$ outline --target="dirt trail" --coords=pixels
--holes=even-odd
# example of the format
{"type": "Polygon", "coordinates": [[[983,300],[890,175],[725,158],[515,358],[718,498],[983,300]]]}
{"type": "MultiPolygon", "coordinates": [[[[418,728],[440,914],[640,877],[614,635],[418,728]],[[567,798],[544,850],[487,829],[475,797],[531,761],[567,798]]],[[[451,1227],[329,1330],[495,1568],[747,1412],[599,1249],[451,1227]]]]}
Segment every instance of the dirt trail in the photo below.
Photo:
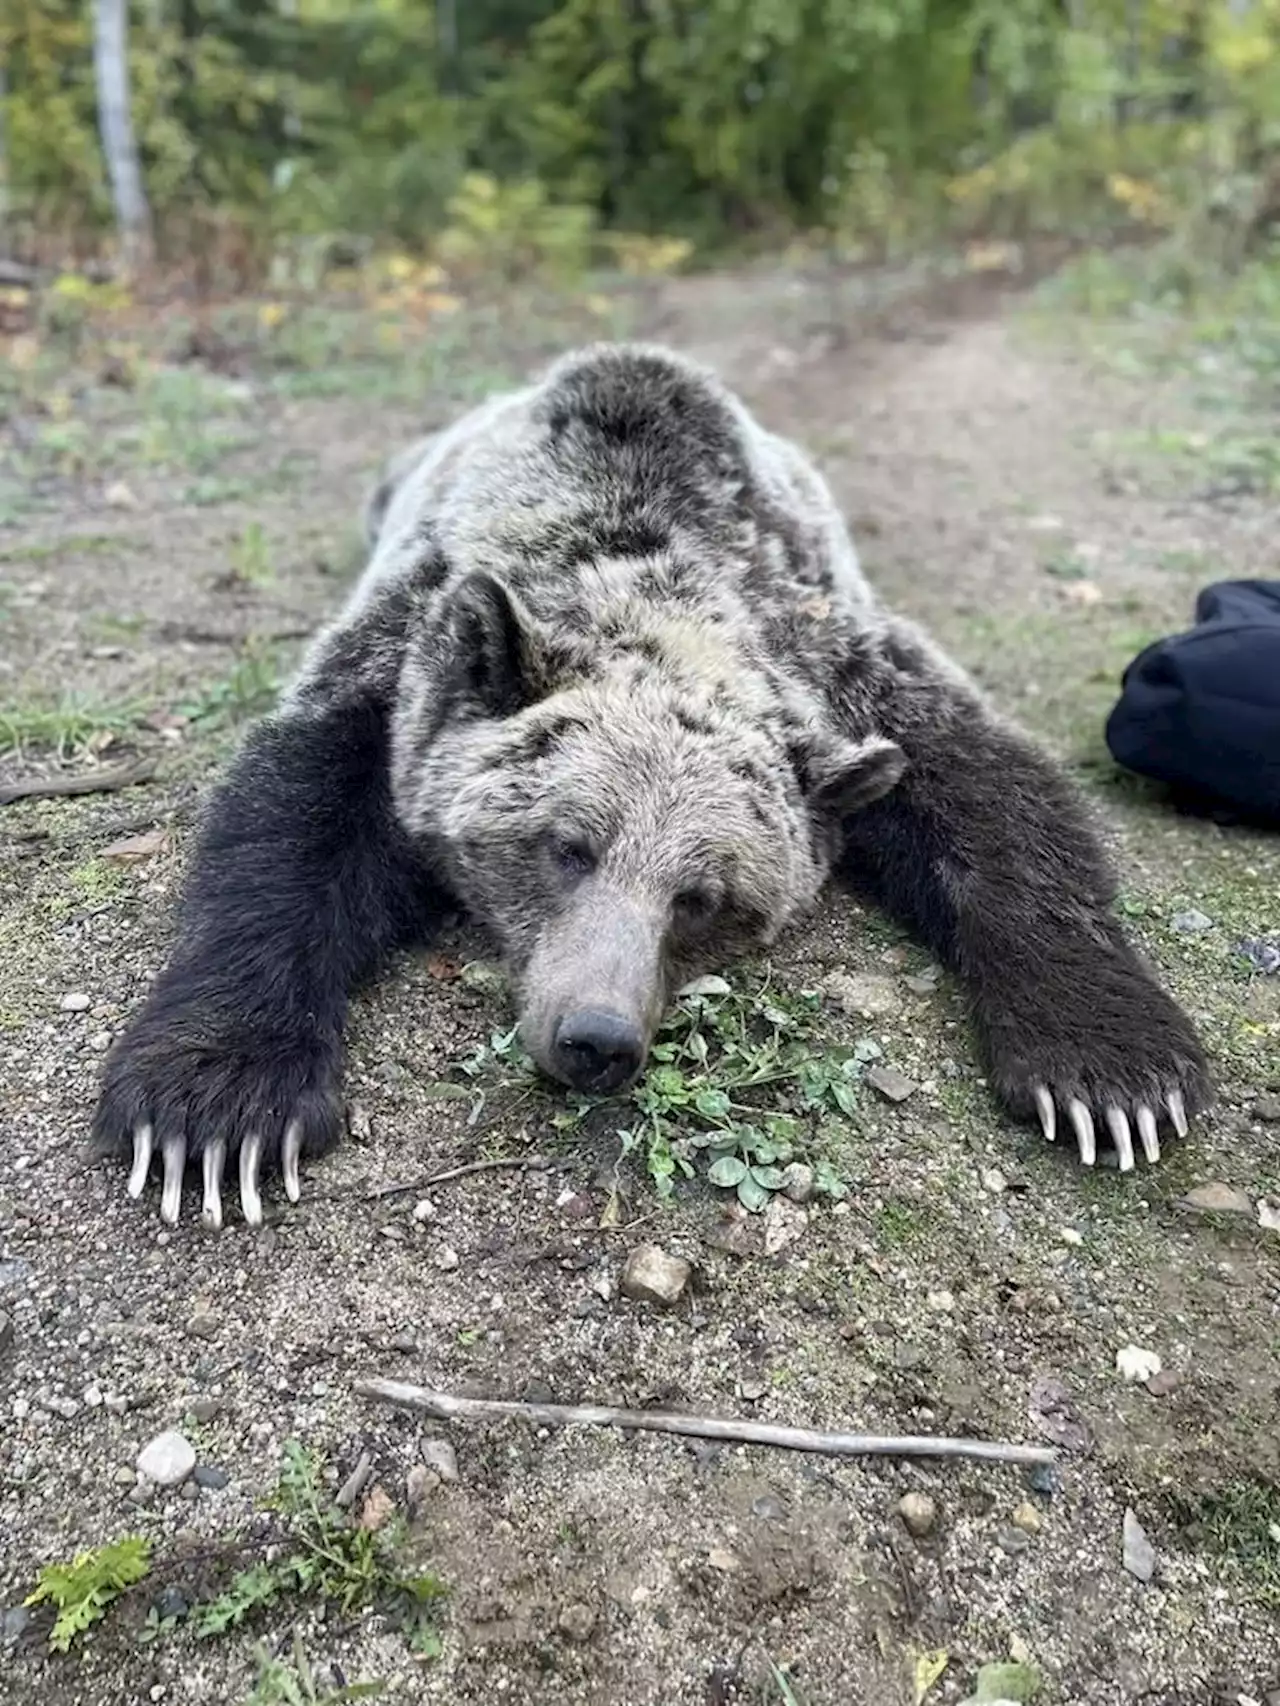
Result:
{"type": "MultiPolygon", "coordinates": [[[[769,422],[810,444],[848,509],[873,580],[938,635],[1095,790],[1118,842],[1133,925],[1202,1022],[1222,1080],[1218,1111],[1158,1173],[1085,1175],[987,1101],[955,991],[908,986],[925,956],[838,895],[774,959],[779,988],[844,990],[827,1017],[838,1032],[875,1038],[917,1090],[898,1107],[865,1096],[843,1160],[851,1194],[775,1257],[716,1248],[717,1205],[695,1188],[662,1205],[641,1173],[624,1168],[623,1227],[600,1230],[617,1145],[558,1142],[542,1108],[518,1102],[468,1127],[465,1105],[430,1092],[506,1018],[501,998],[451,975],[483,947],[463,940],[403,962],[358,1009],[352,1032],[353,1139],[308,1173],[302,1203],[255,1237],[236,1224],[212,1239],[188,1220],[171,1236],[80,1148],[101,1050],[162,958],[173,882],[194,794],[230,739],[214,712],[257,691],[236,641],[305,630],[340,597],[355,507],[382,454],[452,401],[221,383],[218,406],[247,442],[219,453],[217,501],[143,459],[128,463],[129,509],[103,505],[112,466],[56,476],[0,536],[6,632],[0,698],[18,705],[72,686],[104,702],[201,708],[196,720],[118,735],[166,761],[159,785],[117,797],[5,807],[0,845],[0,1302],[13,1334],[0,1348],[0,1609],[18,1607],[39,1564],[132,1531],[153,1537],[157,1570],[79,1654],[46,1659],[37,1618],[0,1655],[0,1697],[66,1705],[242,1701],[252,1687],[248,1636],[137,1644],[147,1606],[165,1584],[194,1597],[255,1557],[285,1438],[326,1451],[337,1480],[366,1452],[397,1505],[431,1428],[351,1398],[355,1378],[375,1373],[493,1394],[747,1412],[786,1423],[1040,1438],[1028,1406],[1037,1381],[1059,1379],[1090,1442],[1036,1491],[1015,1469],[836,1464],[659,1439],[490,1425],[455,1431],[460,1477],[433,1490],[409,1544],[451,1587],[441,1657],[424,1666],[375,1618],[303,1619],[316,1669],[387,1681],[388,1699],[637,1706],[783,1700],[771,1664],[807,1706],[886,1706],[911,1701],[914,1655],[945,1649],[950,1663],[930,1700],[961,1701],[979,1664],[1026,1652],[1045,1678],[1039,1700],[1079,1706],[1212,1706],[1280,1691],[1277,1627],[1280,1346],[1280,1239],[1241,1215],[1196,1216],[1179,1205],[1190,1185],[1213,1179],[1280,1201],[1280,1127],[1275,1122],[1280,978],[1247,978],[1236,944],[1280,928],[1276,842],[1172,816],[1111,776],[1099,733],[1120,667],[1148,635],[1183,624],[1205,578],[1274,571],[1274,513],[1261,498],[1209,502],[1130,465],[1137,436],[1200,418],[1185,379],[1108,376],[1007,302],[956,320],[917,314],[863,333],[853,288],[762,273],[682,283],[651,304],[646,330],[714,360],[769,422]],[[179,1426],[228,1486],[130,1503],[136,1451],[163,1428],[179,1426]],[[650,1237],[697,1264],[693,1297],[670,1316],[618,1298],[615,1281],[627,1248],[650,1237]],[[417,1192],[371,1204],[367,1191],[522,1147],[556,1150],[552,1169],[476,1175],[429,1193],[435,1212],[414,1217],[417,1192]],[[1155,1581],[1143,1585],[1120,1562],[1124,1509],[1135,1510],[1159,1556],[1155,1581]],[[133,866],[96,857],[115,837],[171,821],[170,844],[133,866]],[[1172,1378],[1158,1395],[1116,1373],[1117,1350],[1154,1349],[1172,1378]],[[909,1489],[936,1501],[933,1533],[913,1540],[894,1512],[909,1489]],[[1214,1517],[1190,1528],[1178,1499],[1209,1494],[1214,1517]],[[1171,922],[1194,907],[1210,924],[1190,935],[1171,922]]],[[[538,352],[460,354],[459,398],[538,352]]],[[[168,444],[199,405],[163,396],[168,444]]],[[[143,399],[112,405],[125,430],[143,399]]]]}

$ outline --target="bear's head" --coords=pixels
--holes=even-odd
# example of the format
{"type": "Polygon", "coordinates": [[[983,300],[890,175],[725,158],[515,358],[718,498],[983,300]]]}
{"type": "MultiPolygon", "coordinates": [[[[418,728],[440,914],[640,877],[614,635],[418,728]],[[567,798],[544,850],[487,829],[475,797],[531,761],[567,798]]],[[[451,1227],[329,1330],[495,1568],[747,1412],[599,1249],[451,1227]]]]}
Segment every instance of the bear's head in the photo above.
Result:
{"type": "Polygon", "coordinates": [[[625,638],[603,658],[533,618],[496,578],[471,575],[407,664],[395,735],[394,778],[398,810],[409,831],[430,844],[464,906],[496,935],[517,985],[521,1035],[541,1069],[575,1088],[600,1093],[619,1090],[641,1073],[661,1014],[675,988],[737,953],[769,942],[794,915],[813,901],[831,869],[841,820],[893,788],[906,765],[900,748],[880,737],[854,741],[793,713],[704,620],[656,622],[642,640],[625,638]]]}

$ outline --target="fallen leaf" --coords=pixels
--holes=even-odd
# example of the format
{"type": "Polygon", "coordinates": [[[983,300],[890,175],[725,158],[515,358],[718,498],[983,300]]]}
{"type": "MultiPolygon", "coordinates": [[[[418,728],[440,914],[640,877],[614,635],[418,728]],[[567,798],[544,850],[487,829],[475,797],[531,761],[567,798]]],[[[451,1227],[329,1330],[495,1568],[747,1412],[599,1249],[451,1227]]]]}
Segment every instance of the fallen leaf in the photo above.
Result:
{"type": "Polygon", "coordinates": [[[709,975],[692,981],[679,988],[678,998],[701,996],[723,997],[731,993],[730,985],[722,976],[709,975]]]}
{"type": "Polygon", "coordinates": [[[383,1527],[394,1511],[394,1502],[380,1485],[375,1484],[368,1493],[361,1511],[358,1525],[361,1529],[372,1532],[383,1527]]]}
{"type": "Polygon", "coordinates": [[[124,838],[111,844],[102,851],[99,857],[127,864],[138,863],[150,858],[163,851],[168,843],[168,833],[162,829],[156,829],[141,834],[124,838]]]}
{"type": "Polygon", "coordinates": [[[1042,1434],[1069,1450],[1087,1452],[1092,1447],[1092,1437],[1089,1429],[1079,1415],[1070,1394],[1061,1380],[1051,1375],[1037,1377],[1032,1386],[1028,1403],[1029,1416],[1042,1434]]]}
{"type": "Polygon", "coordinates": [[[1194,1187],[1181,1199],[1183,1206],[1202,1212],[1219,1212],[1253,1214],[1253,1203],[1242,1190],[1220,1181],[1209,1181],[1194,1187]]]}
{"type": "Polygon", "coordinates": [[[944,1673],[949,1663],[949,1654],[944,1650],[917,1655],[915,1662],[914,1671],[914,1690],[915,1706],[920,1706],[929,1692],[944,1673]]]}
{"type": "Polygon", "coordinates": [[[602,1229],[617,1228],[621,1223],[620,1197],[617,1189],[611,1189],[601,1214],[598,1225],[602,1229]]]}
{"type": "Polygon", "coordinates": [[[1117,1352],[1115,1362],[1117,1370],[1126,1380],[1138,1382],[1148,1381],[1161,1372],[1162,1362],[1158,1354],[1137,1345],[1128,1345],[1117,1352]]]}

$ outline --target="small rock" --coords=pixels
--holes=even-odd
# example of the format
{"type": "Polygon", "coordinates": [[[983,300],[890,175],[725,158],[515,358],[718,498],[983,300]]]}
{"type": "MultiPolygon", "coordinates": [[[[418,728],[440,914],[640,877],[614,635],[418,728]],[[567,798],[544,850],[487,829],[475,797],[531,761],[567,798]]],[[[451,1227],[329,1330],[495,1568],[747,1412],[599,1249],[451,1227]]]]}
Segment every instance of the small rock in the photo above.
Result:
{"type": "Polygon", "coordinates": [[[563,1635],[576,1642],[584,1642],[589,1639],[594,1630],[597,1621],[594,1609],[586,1604],[579,1602],[563,1607],[556,1624],[563,1635]]]}
{"type": "Polygon", "coordinates": [[[437,1213],[436,1205],[428,1199],[423,1199],[415,1204],[412,1213],[412,1219],[419,1224],[427,1222],[435,1218],[437,1213]]]}
{"type": "Polygon", "coordinates": [[[1058,1491],[1058,1475],[1055,1467],[1047,1464],[1037,1464],[1027,1467],[1024,1478],[1029,1489],[1045,1497],[1051,1497],[1058,1491]]]}
{"type": "Polygon", "coordinates": [[[1030,1545],[1030,1537],[1028,1533],[1015,1528],[1002,1528],[997,1537],[997,1543],[1008,1556],[1015,1556],[1027,1550],[1030,1545]]]}
{"type": "Polygon", "coordinates": [[[435,1264],[440,1270],[448,1272],[458,1269],[460,1259],[457,1250],[450,1246],[444,1246],[436,1253],[435,1264]]]}
{"type": "Polygon", "coordinates": [[[411,1514],[417,1513],[424,1505],[429,1497],[441,1485],[441,1478],[436,1472],[422,1464],[415,1464],[410,1468],[406,1480],[406,1503],[411,1514]]]}
{"type": "Polygon", "coordinates": [[[431,1438],[424,1441],[422,1448],[422,1458],[427,1467],[435,1472],[443,1482],[458,1483],[459,1475],[455,1449],[450,1442],[443,1438],[431,1438]]]}
{"type": "Polygon", "coordinates": [[[115,1415],[124,1415],[130,1407],[129,1400],[124,1394],[110,1393],[104,1397],[104,1405],[108,1412],[115,1415]]]}
{"type": "Polygon", "coordinates": [[[763,1217],[764,1225],[764,1251],[767,1256],[774,1256],[802,1237],[808,1227],[808,1216],[805,1209],[779,1195],[774,1195],[766,1206],[763,1217]]]}
{"type": "Polygon", "coordinates": [[[194,1480],[187,1480],[179,1489],[179,1496],[191,1504],[199,1500],[200,1490],[194,1480]]]}
{"type": "Polygon", "coordinates": [[[188,1321],[186,1329],[188,1335],[195,1338],[208,1339],[215,1335],[219,1326],[218,1318],[209,1311],[196,1311],[188,1321]]]}
{"type": "Polygon", "coordinates": [[[70,1013],[80,1013],[88,1010],[92,1004],[92,999],[88,994],[81,992],[70,992],[63,995],[59,1004],[62,1011],[70,1013]]]}
{"type": "Polygon", "coordinates": [[[387,1342],[389,1349],[401,1354],[415,1354],[418,1350],[418,1344],[413,1334],[402,1330],[391,1335],[387,1342]]]}
{"type": "Polygon", "coordinates": [[[897,1508],[899,1516],[910,1533],[917,1538],[923,1538],[933,1530],[937,1517],[937,1508],[935,1502],[929,1495],[916,1491],[906,1493],[899,1501],[897,1508]]]}
{"type": "Polygon", "coordinates": [[[229,1484],[230,1476],[227,1471],[213,1466],[197,1465],[193,1472],[193,1478],[196,1485],[204,1490],[221,1490],[229,1484]]]}
{"type": "Polygon", "coordinates": [[[593,1277],[590,1283],[592,1292],[605,1303],[611,1302],[614,1295],[614,1282],[611,1274],[607,1271],[603,1271],[593,1277]]]}
{"type": "Polygon", "coordinates": [[[111,1031],[100,1031],[89,1038],[89,1047],[96,1052],[102,1053],[107,1051],[110,1047],[113,1039],[111,1031]]]}
{"type": "Polygon", "coordinates": [[[363,1105],[357,1102],[351,1102],[347,1110],[347,1125],[349,1134],[355,1142],[367,1142],[371,1136],[371,1119],[363,1105]]]}
{"type": "Polygon", "coordinates": [[[824,993],[850,1017],[879,1017],[892,1015],[900,1010],[902,1003],[893,978],[878,974],[859,974],[833,973],[823,981],[822,988],[824,993]]]}
{"type": "Polygon", "coordinates": [[[79,1413],[81,1406],[78,1401],[65,1394],[41,1394],[37,1400],[41,1407],[65,1420],[70,1420],[79,1413]]]}
{"type": "Polygon", "coordinates": [[[14,1328],[12,1319],[6,1312],[0,1311],[0,1353],[6,1351],[12,1343],[14,1338],[14,1328]]]}
{"type": "Polygon", "coordinates": [[[123,1487],[133,1487],[136,1483],[136,1471],[125,1465],[121,1465],[114,1472],[112,1477],[114,1484],[123,1487]]]}
{"type": "Polygon", "coordinates": [[[25,1606],[20,1605],[0,1610],[0,1645],[10,1645],[16,1643],[24,1633],[29,1620],[29,1612],[25,1606]]]}
{"type": "Polygon", "coordinates": [[[949,1313],[955,1310],[955,1298],[949,1290],[941,1289],[927,1293],[927,1303],[930,1308],[940,1312],[949,1313]]]}
{"type": "Polygon", "coordinates": [[[1156,1559],[1154,1550],[1142,1526],[1131,1508],[1126,1508],[1123,1521],[1123,1535],[1122,1558],[1124,1568],[1142,1582],[1149,1583],[1154,1575],[1156,1559]]]}
{"type": "Polygon", "coordinates": [[[1242,1190],[1220,1181],[1211,1181],[1192,1187],[1181,1200],[1183,1206],[1201,1212],[1242,1213],[1252,1217],[1254,1212],[1252,1201],[1242,1190]]]}
{"type": "Polygon", "coordinates": [[[175,1430],[169,1430],[153,1438],[140,1452],[136,1461],[139,1472],[149,1481],[161,1487],[174,1487],[185,1481],[195,1467],[195,1451],[183,1435],[175,1430]]]}
{"type": "Polygon", "coordinates": [[[129,1503],[141,1507],[151,1504],[156,1490],[154,1483],[144,1480],[136,1483],[126,1496],[129,1503]]]}
{"type": "Polygon", "coordinates": [[[1078,1229],[1070,1227],[1060,1229],[1060,1238],[1062,1242],[1072,1247],[1078,1248],[1083,1246],[1084,1240],[1083,1235],[1078,1229]]]}
{"type": "Polygon", "coordinates": [[[725,1573],[735,1573],[740,1567],[740,1562],[736,1554],[727,1548],[720,1546],[712,1546],[708,1554],[708,1562],[712,1568],[725,1573]]]}
{"type": "Polygon", "coordinates": [[[981,1175],[981,1182],[984,1189],[991,1194],[1001,1194],[1008,1190],[1008,1180],[999,1168],[992,1168],[984,1169],[981,1175]]]}
{"type": "Polygon", "coordinates": [[[1180,1377],[1173,1371],[1161,1369],[1145,1382],[1147,1391],[1154,1397],[1164,1397],[1173,1393],[1180,1384],[1180,1377]]]}
{"type": "Polygon", "coordinates": [[[1157,1353],[1135,1345],[1129,1345],[1116,1352],[1115,1364],[1118,1372],[1127,1380],[1145,1383],[1161,1372],[1162,1360],[1157,1353]]]}
{"type": "Polygon", "coordinates": [[[875,1065],[868,1068],[865,1073],[865,1081],[875,1090],[887,1100],[895,1104],[903,1102],[918,1089],[918,1084],[892,1068],[875,1065]]]}
{"type": "Polygon", "coordinates": [[[373,1470],[373,1456],[367,1452],[362,1454],[353,1470],[335,1496],[335,1502],[341,1510],[350,1508],[363,1491],[371,1477],[373,1470]]]}
{"type": "Polygon", "coordinates": [[[152,1603],[157,1616],[162,1620],[170,1618],[180,1619],[186,1616],[190,1608],[188,1600],[176,1586],[168,1586],[161,1591],[152,1603]]]}
{"type": "Polygon", "coordinates": [[[1040,1513],[1035,1506],[1028,1501],[1023,1501],[1013,1512],[1010,1520],[1014,1527],[1030,1535],[1038,1535],[1043,1527],[1043,1520],[1040,1513]]]}
{"type": "Polygon", "coordinates": [[[629,1254],[621,1276],[620,1289],[624,1295],[634,1300],[649,1302],[670,1308],[679,1301],[689,1283],[692,1273],[691,1265],[682,1258],[669,1257],[658,1245],[650,1244],[636,1247],[629,1254]]]}
{"type": "Polygon", "coordinates": [[[791,1202],[804,1205],[808,1203],[813,1195],[814,1177],[812,1168],[801,1162],[793,1162],[784,1167],[782,1179],[782,1191],[791,1202]]]}
{"type": "Polygon", "coordinates": [[[394,1502],[380,1485],[375,1484],[370,1490],[364,1502],[358,1521],[358,1528],[370,1532],[375,1532],[383,1528],[394,1513],[394,1502]]]}
{"type": "Polygon", "coordinates": [[[739,1383],[739,1393],[746,1402],[755,1402],[762,1398],[768,1390],[768,1381],[758,1375],[751,1375],[743,1378],[739,1383]]]}
{"type": "Polygon", "coordinates": [[[124,481],[114,481],[107,485],[103,494],[105,504],[110,508],[125,510],[136,510],[139,506],[139,501],[129,486],[124,481]]]}
{"type": "Polygon", "coordinates": [[[752,1502],[752,1514],[764,1521],[782,1522],[787,1519],[789,1513],[785,1502],[772,1495],[763,1495],[752,1502]]]}
{"type": "Polygon", "coordinates": [[[88,1408],[97,1408],[102,1406],[104,1399],[100,1388],[91,1384],[85,1388],[82,1394],[83,1401],[88,1408]]]}
{"type": "Polygon", "coordinates": [[[1280,1205],[1273,1204],[1266,1199],[1259,1199],[1257,1206],[1257,1217],[1258,1223],[1263,1229],[1271,1231],[1280,1231],[1280,1205]]]}
{"type": "Polygon", "coordinates": [[[190,1412],[195,1421],[206,1424],[216,1418],[223,1408],[222,1400],[214,1397],[201,1397],[191,1401],[190,1412]]]}
{"type": "Polygon", "coordinates": [[[1203,912],[1193,908],[1174,916],[1170,921],[1170,926],[1173,930],[1186,934],[1199,934],[1213,928],[1213,921],[1203,912]]]}
{"type": "Polygon", "coordinates": [[[1258,1098],[1253,1107],[1254,1117],[1265,1123],[1280,1123],[1280,1095],[1266,1094],[1258,1098]]]}

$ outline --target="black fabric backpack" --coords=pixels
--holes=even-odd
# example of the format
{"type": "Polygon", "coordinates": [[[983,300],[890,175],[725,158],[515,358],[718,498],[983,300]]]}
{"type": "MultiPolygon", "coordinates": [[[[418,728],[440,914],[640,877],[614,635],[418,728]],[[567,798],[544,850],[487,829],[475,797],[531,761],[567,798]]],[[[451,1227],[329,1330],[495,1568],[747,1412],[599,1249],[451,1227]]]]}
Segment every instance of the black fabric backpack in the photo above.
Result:
{"type": "Polygon", "coordinates": [[[1218,583],[1203,590],[1197,599],[1194,629],[1149,645],[1125,670],[1121,695],[1106,726],[1106,744],[1119,765],[1170,786],[1189,808],[1239,817],[1280,828],[1280,581],[1247,580],[1218,583]]]}

